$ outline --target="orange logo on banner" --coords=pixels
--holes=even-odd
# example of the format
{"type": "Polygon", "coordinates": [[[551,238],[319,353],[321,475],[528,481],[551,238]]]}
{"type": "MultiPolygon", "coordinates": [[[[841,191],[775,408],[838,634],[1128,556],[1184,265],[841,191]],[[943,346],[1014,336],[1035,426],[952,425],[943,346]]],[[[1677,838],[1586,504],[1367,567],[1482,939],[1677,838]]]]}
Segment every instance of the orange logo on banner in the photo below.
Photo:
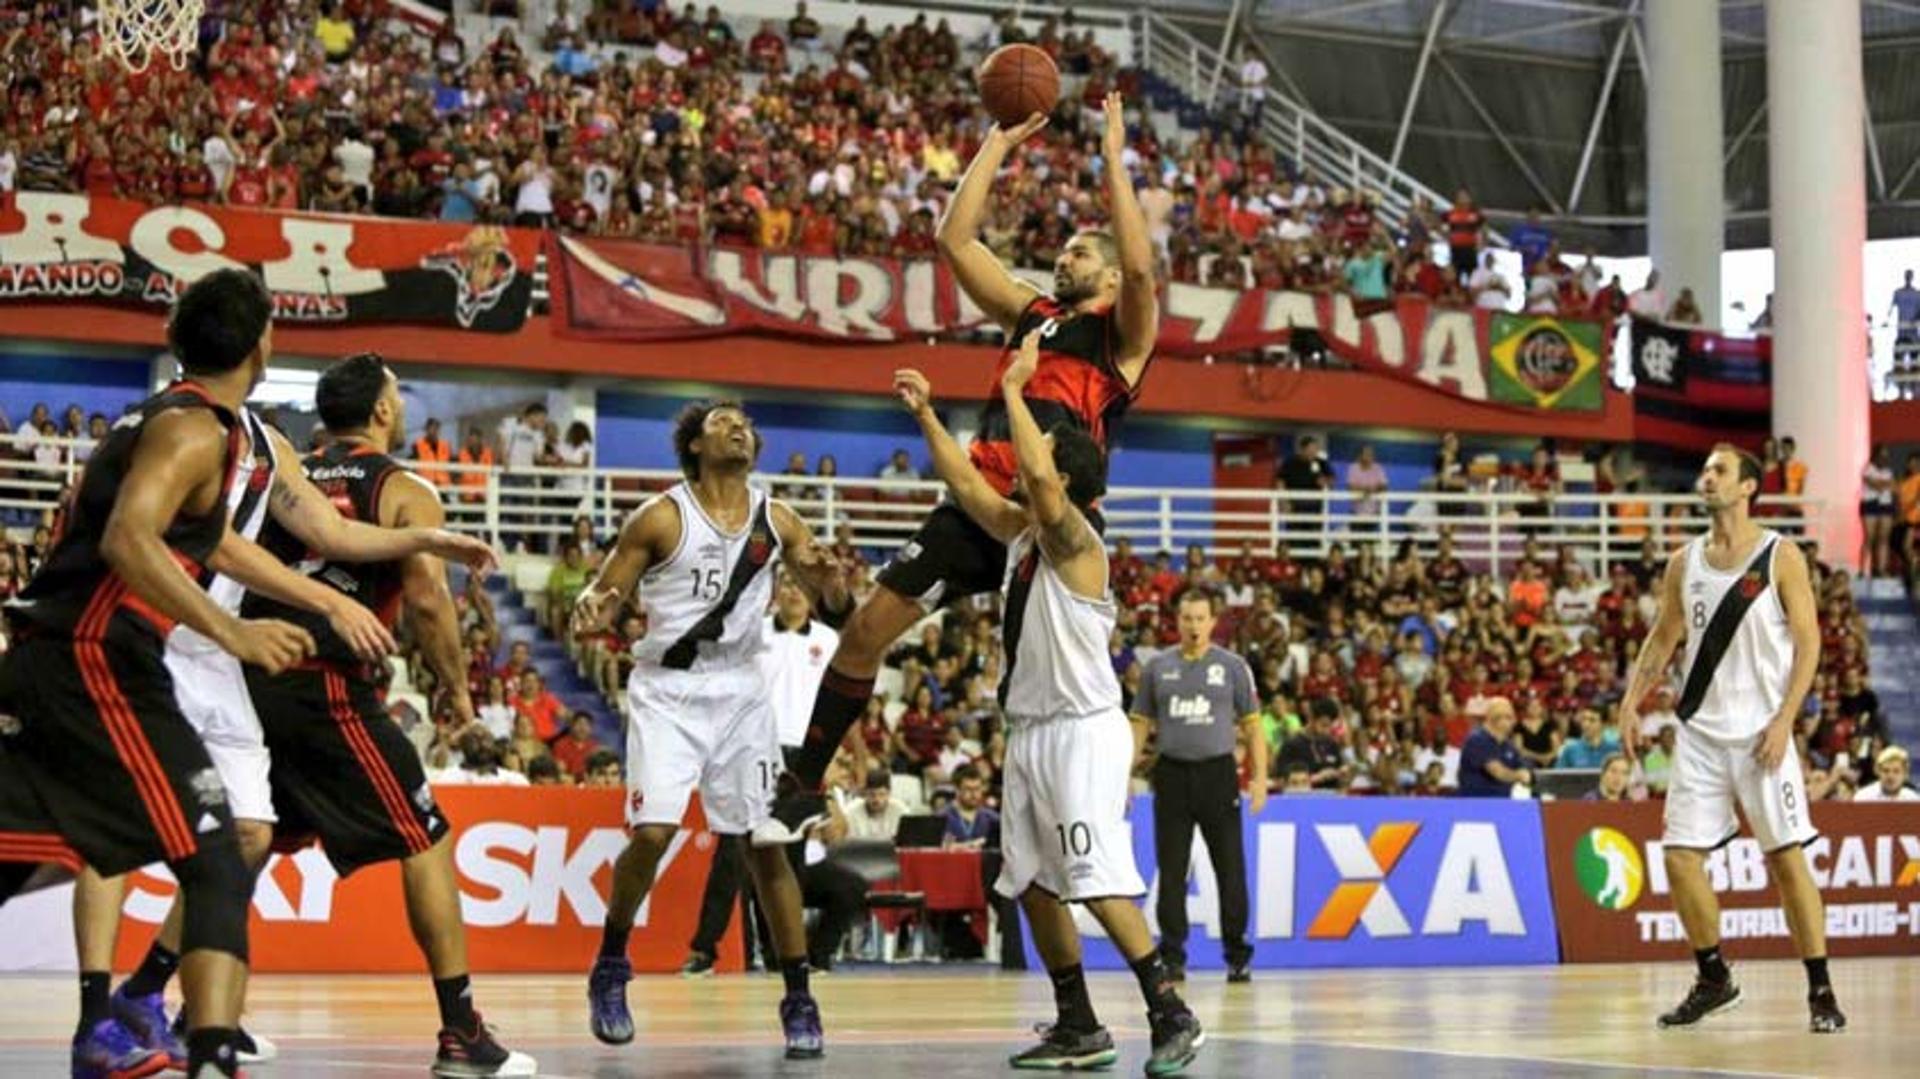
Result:
{"type": "Polygon", "coordinates": [[[1380,824],[1368,839],[1366,845],[1374,864],[1361,872],[1336,864],[1343,876],[1364,876],[1373,879],[1349,880],[1338,885],[1316,916],[1306,934],[1311,939],[1344,939],[1349,936],[1383,885],[1384,879],[1401,858],[1419,830],[1418,824],[1410,822],[1380,824]]]}
{"type": "MultiPolygon", "coordinates": [[[[453,826],[452,840],[471,965],[475,972],[585,972],[597,951],[611,885],[612,864],[625,846],[622,791],[460,786],[436,788],[435,795],[453,826]]],[[[425,963],[409,932],[397,863],[382,863],[341,880],[317,847],[273,859],[256,890],[249,926],[254,971],[393,973],[425,971],[425,963]]],[[[654,889],[637,917],[630,952],[637,972],[677,971],[689,948],[715,844],[696,801],[681,831],[661,863],[654,889]]],[[[137,965],[176,891],[163,868],[133,873],[115,961],[120,970],[137,965]]],[[[719,969],[738,970],[743,964],[736,931],[722,935],[719,969]]]]}

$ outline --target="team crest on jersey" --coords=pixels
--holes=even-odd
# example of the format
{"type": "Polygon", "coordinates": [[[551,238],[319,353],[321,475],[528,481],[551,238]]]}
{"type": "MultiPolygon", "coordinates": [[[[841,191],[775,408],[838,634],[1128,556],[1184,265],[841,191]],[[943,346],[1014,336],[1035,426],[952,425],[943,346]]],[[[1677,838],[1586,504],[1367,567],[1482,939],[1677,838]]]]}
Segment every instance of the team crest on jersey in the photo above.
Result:
{"type": "Polygon", "coordinates": [[[1226,681],[1226,673],[1224,667],[1219,664],[1210,664],[1206,670],[1206,685],[1211,686],[1224,686],[1226,681]]]}
{"type": "Polygon", "coordinates": [[[749,538],[747,549],[747,556],[754,565],[763,565],[770,560],[772,549],[772,538],[769,532],[763,528],[756,528],[749,538]]]}
{"type": "Polygon", "coordinates": [[[1756,570],[1751,570],[1746,573],[1739,583],[1738,587],[1741,597],[1747,600],[1751,600],[1758,596],[1765,586],[1760,573],[1756,570]]]}

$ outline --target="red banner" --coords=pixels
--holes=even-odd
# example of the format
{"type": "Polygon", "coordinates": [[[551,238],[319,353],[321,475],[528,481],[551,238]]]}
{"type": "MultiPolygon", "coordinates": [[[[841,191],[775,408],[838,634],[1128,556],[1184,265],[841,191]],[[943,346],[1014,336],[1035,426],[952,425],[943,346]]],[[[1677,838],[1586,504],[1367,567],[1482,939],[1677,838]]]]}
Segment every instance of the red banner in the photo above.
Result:
{"type": "MultiPolygon", "coordinates": [[[[440,787],[434,792],[453,826],[454,856],[473,971],[585,973],[597,952],[614,861],[627,841],[622,822],[623,791],[540,788],[440,787]]],[[[255,971],[384,973],[425,971],[424,961],[409,932],[397,863],[381,863],[341,881],[319,849],[273,858],[256,889],[250,923],[252,966],[255,971]]],[[[662,860],[654,888],[638,914],[630,949],[636,971],[676,972],[686,958],[715,844],[696,801],[686,824],[662,860]]],[[[177,889],[161,870],[133,873],[115,963],[119,970],[137,965],[177,889]]],[[[739,970],[743,964],[736,931],[722,937],[720,970],[739,970]]]]}
{"type": "MultiPolygon", "coordinates": [[[[1551,883],[1565,962],[1621,962],[1684,958],[1689,947],[1671,896],[1661,844],[1663,806],[1659,803],[1554,802],[1543,805],[1551,883]]],[[[1826,904],[1828,949],[1834,956],[1920,955],[1920,809],[1909,803],[1822,803],[1810,807],[1821,837],[1805,849],[1811,871],[1826,904]]],[[[1707,874],[1722,906],[1721,933],[1729,955],[1747,958],[1791,958],[1795,952],[1764,855],[1755,839],[1743,836],[1708,857],[1707,874]]]]}
{"type": "MultiPolygon", "coordinates": [[[[986,320],[964,295],[943,263],[867,257],[810,256],[728,248],[701,249],[558,237],[549,245],[549,281],[557,333],[598,340],[655,341],[753,333],[872,343],[921,341],[979,330],[986,320]]],[[[1533,412],[1530,406],[1501,406],[1488,392],[1489,311],[1438,307],[1414,296],[1362,309],[1347,295],[1281,291],[1239,291],[1173,283],[1163,292],[1157,352],[1167,357],[1220,357],[1285,344],[1298,332],[1314,332],[1336,356],[1362,369],[1406,379],[1475,402],[1533,412]]],[[[1049,274],[1021,272],[1042,289],[1051,286],[1049,274]]]]}
{"type": "Polygon", "coordinates": [[[273,296],[277,321],[322,325],[373,322],[418,323],[494,333],[519,329],[528,317],[540,234],[534,231],[415,221],[241,210],[200,205],[162,206],[69,194],[22,192],[0,202],[0,301],[49,300],[166,305],[191,281],[218,268],[245,267],[259,272],[273,296]]]}

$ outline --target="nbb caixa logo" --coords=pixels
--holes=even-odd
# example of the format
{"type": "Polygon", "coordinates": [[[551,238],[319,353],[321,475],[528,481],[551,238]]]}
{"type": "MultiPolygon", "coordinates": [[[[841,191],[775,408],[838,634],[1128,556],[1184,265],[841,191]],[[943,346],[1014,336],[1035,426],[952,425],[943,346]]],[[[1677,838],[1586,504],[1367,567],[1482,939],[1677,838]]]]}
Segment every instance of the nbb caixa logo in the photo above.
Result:
{"type": "MultiPolygon", "coordinates": [[[[1434,965],[1549,963],[1558,959],[1556,930],[1545,868],[1544,840],[1537,803],[1490,800],[1276,798],[1244,830],[1255,966],[1434,965]]],[[[1196,838],[1187,882],[1161,880],[1154,855],[1152,799],[1137,798],[1131,814],[1135,856],[1151,891],[1145,906],[1154,917],[1161,888],[1181,889],[1191,927],[1186,944],[1189,966],[1201,970],[1222,965],[1219,887],[1204,845],[1196,838]]],[[[1089,941],[1088,964],[1110,968],[1123,965],[1105,941],[1089,941]]]]}

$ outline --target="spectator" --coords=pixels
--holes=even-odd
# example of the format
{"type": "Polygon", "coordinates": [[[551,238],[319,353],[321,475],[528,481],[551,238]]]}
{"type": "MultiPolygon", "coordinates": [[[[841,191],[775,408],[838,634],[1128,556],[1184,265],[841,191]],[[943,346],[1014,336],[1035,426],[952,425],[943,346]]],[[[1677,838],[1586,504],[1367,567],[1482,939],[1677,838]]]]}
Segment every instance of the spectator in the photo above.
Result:
{"type": "Polygon", "coordinates": [[[1245,130],[1254,130],[1266,97],[1269,72],[1266,64],[1252,47],[1243,45],[1241,50],[1242,58],[1237,74],[1243,125],[1245,130]]]}
{"type": "MultiPolygon", "coordinates": [[[[1294,492],[1314,491],[1323,492],[1331,489],[1333,482],[1332,469],[1321,454],[1319,441],[1312,435],[1301,435],[1297,441],[1295,452],[1286,459],[1280,469],[1281,486],[1286,490],[1294,492]]],[[[1324,512],[1325,504],[1321,498],[1310,499],[1297,499],[1290,502],[1289,512],[1297,515],[1308,514],[1319,516],[1324,512]]],[[[1318,527],[1317,521],[1309,526],[1296,521],[1290,528],[1318,527]]]]}
{"type": "Polygon", "coordinates": [[[1660,276],[1658,269],[1650,270],[1644,286],[1630,295],[1627,301],[1627,309],[1630,314],[1646,319],[1659,320],[1666,314],[1667,309],[1664,292],[1659,288],[1660,276]]]}
{"type": "Polygon", "coordinates": [[[621,790],[625,787],[622,763],[618,755],[611,750],[602,748],[597,750],[588,756],[586,763],[586,775],[583,785],[589,788],[621,790]]]}
{"type": "Polygon", "coordinates": [[[1484,309],[1501,310],[1509,307],[1512,289],[1495,265],[1495,253],[1490,250],[1483,254],[1480,267],[1472,271],[1466,283],[1474,306],[1484,309]]]}
{"type": "Polygon", "coordinates": [[[1553,609],[1556,622],[1567,637],[1569,645],[1577,644],[1581,636],[1593,622],[1605,587],[1589,579],[1584,564],[1574,561],[1569,564],[1564,582],[1553,594],[1553,609]]]}
{"type": "Polygon", "coordinates": [[[810,44],[818,41],[821,31],[820,24],[809,15],[805,0],[797,0],[795,14],[787,21],[787,39],[792,44],[810,44]]]}
{"type": "Polygon", "coordinates": [[[1523,275],[1531,277],[1544,260],[1553,241],[1552,234],[1541,221],[1540,211],[1536,208],[1529,210],[1524,221],[1513,229],[1508,236],[1508,243],[1521,257],[1523,275]]]}
{"type": "Polygon", "coordinates": [[[593,717],[585,711],[575,711],[571,717],[566,735],[553,743],[551,750],[553,757],[573,782],[583,781],[586,777],[589,758],[604,750],[593,735],[593,717]]]}
{"type": "Polygon", "coordinates": [[[1379,496],[1389,489],[1388,477],[1385,469],[1376,461],[1372,444],[1364,444],[1360,448],[1355,461],[1349,464],[1346,476],[1346,487],[1356,496],[1352,511],[1355,517],[1368,518],[1378,517],[1384,507],[1384,502],[1379,496]]]}
{"type": "Polygon", "coordinates": [[[539,756],[527,761],[525,769],[525,774],[531,786],[573,786],[572,777],[564,775],[558,762],[552,756],[539,756]]]}
{"type": "Polygon", "coordinates": [[[1914,271],[1908,269],[1904,274],[1902,286],[1894,291],[1888,313],[1896,329],[1893,353],[1896,370],[1909,370],[1915,366],[1916,356],[1920,356],[1920,290],[1914,287],[1914,271]]]}
{"type": "Polygon", "coordinates": [[[1895,518],[1895,481],[1886,444],[1874,445],[1868,464],[1863,468],[1860,509],[1863,531],[1859,561],[1864,576],[1875,578],[1888,575],[1892,567],[1891,535],[1895,518]]]}
{"type": "Polygon", "coordinates": [[[527,721],[525,727],[516,722],[515,743],[519,742],[529,734],[544,746],[560,734],[560,717],[565,712],[564,705],[546,686],[544,678],[536,671],[529,669],[519,674],[518,691],[512,702],[519,719],[527,721]]]}
{"type": "Polygon", "coordinates": [[[518,713],[509,698],[505,680],[496,675],[488,678],[483,701],[476,709],[476,720],[485,730],[488,736],[497,741],[505,741],[512,737],[515,717],[518,713]]]}
{"type": "Polygon", "coordinates": [[[880,470],[878,477],[884,481],[918,481],[921,477],[919,471],[914,467],[906,449],[896,449],[892,454],[887,465],[880,470]]]}
{"type": "Polygon", "coordinates": [[[1000,818],[998,813],[984,804],[985,784],[978,770],[969,765],[959,768],[953,778],[955,793],[954,803],[944,813],[945,831],[943,847],[975,849],[998,846],[1000,818]]]}
{"type": "Polygon", "coordinates": [[[1608,760],[1619,755],[1618,733],[1605,724],[1599,712],[1592,708],[1582,708],[1578,715],[1580,737],[1563,744],[1551,766],[1558,768],[1585,769],[1604,767],[1608,760]]]}
{"type": "MultiPolygon", "coordinates": [[[[1515,730],[1513,740],[1517,746],[1523,763],[1530,769],[1546,769],[1554,766],[1562,747],[1563,735],[1559,727],[1549,720],[1543,702],[1532,695],[1531,688],[1524,679],[1516,675],[1516,683],[1513,688],[1516,696],[1525,695],[1522,716],[1515,730]]],[[[1521,659],[1521,665],[1529,662],[1521,659]]]]}
{"type": "Polygon", "coordinates": [[[1305,771],[1307,785],[1313,789],[1338,791],[1346,788],[1349,773],[1343,762],[1343,757],[1338,740],[1334,737],[1334,724],[1341,714],[1340,704],[1332,698],[1322,697],[1314,700],[1310,708],[1307,728],[1286,742],[1280,751],[1279,762],[1284,775],[1291,769],[1301,769],[1305,771]]]}
{"type": "Polygon", "coordinates": [[[1655,746],[1645,754],[1642,760],[1642,770],[1649,792],[1664,796],[1672,773],[1678,726],[1674,723],[1659,727],[1655,746]]]}
{"type": "Polygon", "coordinates": [[[854,840],[894,840],[901,819],[905,814],[904,808],[892,799],[890,773],[884,768],[873,768],[868,770],[859,800],[846,810],[847,838],[854,840]]]}
{"type": "Polygon", "coordinates": [[[356,31],[352,22],[342,16],[339,2],[328,3],[314,25],[314,36],[321,46],[323,56],[329,64],[342,64],[352,55],[356,39],[356,31]]]}
{"type": "Polygon", "coordinates": [[[1906,750],[1898,746],[1888,746],[1875,757],[1875,772],[1878,782],[1861,788],[1853,796],[1853,800],[1859,802],[1899,801],[1903,802],[1920,801],[1920,793],[1908,785],[1910,761],[1906,750]]]}
{"type": "Polygon", "coordinates": [[[1515,725],[1515,716],[1512,703],[1504,697],[1496,697],[1488,701],[1481,725],[1470,734],[1462,748],[1459,773],[1458,794],[1465,797],[1511,797],[1514,785],[1532,786],[1533,772],[1524,766],[1520,752],[1511,742],[1515,725]]]}
{"type": "Polygon", "coordinates": [[[450,486],[451,475],[444,467],[451,459],[451,446],[441,436],[441,420],[431,417],[425,423],[422,436],[414,441],[412,448],[416,474],[439,489],[444,490],[450,486]]]}
{"type": "Polygon", "coordinates": [[[575,602],[591,578],[591,569],[587,564],[583,549],[577,540],[570,536],[561,541],[559,558],[549,570],[546,583],[547,610],[545,624],[549,631],[557,635],[563,633],[575,602]]]}
{"type": "Polygon", "coordinates": [[[1666,320],[1669,324],[1698,326],[1704,323],[1705,319],[1690,287],[1683,287],[1671,307],[1666,313],[1666,320]]]}
{"type": "Polygon", "coordinates": [[[466,440],[456,458],[458,464],[465,467],[455,479],[460,492],[460,501],[474,503],[483,501],[488,483],[488,472],[495,463],[493,449],[486,444],[484,433],[479,427],[469,427],[466,440]]]}
{"type": "Polygon", "coordinates": [[[1472,195],[1464,186],[1457,191],[1452,208],[1444,215],[1453,271],[1457,278],[1464,283],[1471,277],[1477,276],[1476,268],[1480,262],[1479,248],[1482,241],[1485,227],[1485,218],[1475,204],[1472,195]]]}
{"type": "Polygon", "coordinates": [[[1631,784],[1632,768],[1624,754],[1614,752],[1606,756],[1600,765],[1600,773],[1596,788],[1585,796],[1586,800],[1596,801],[1621,802],[1638,800],[1632,797],[1631,784]]]}

